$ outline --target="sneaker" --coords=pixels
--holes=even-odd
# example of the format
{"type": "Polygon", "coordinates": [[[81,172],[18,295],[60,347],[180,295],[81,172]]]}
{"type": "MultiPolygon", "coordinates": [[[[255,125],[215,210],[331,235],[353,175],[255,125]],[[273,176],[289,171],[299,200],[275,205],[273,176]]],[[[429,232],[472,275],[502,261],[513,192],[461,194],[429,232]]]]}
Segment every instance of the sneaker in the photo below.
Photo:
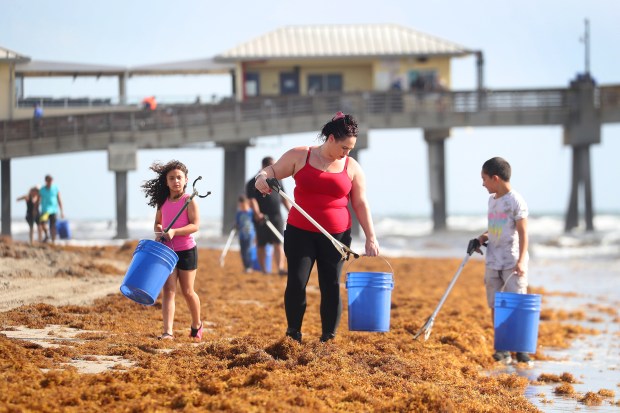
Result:
{"type": "Polygon", "coordinates": [[[288,328],[287,328],[286,332],[286,336],[287,336],[300,343],[302,342],[302,333],[299,331],[294,329],[288,328]]]}
{"type": "Polygon", "coordinates": [[[333,333],[323,333],[320,338],[320,342],[326,342],[334,339],[335,338],[335,334],[333,333]]]}
{"type": "Polygon", "coordinates": [[[513,361],[512,360],[510,352],[506,351],[496,351],[493,355],[494,360],[503,364],[509,364],[513,361]]]}
{"type": "Polygon", "coordinates": [[[517,352],[516,355],[517,362],[522,363],[527,363],[528,365],[532,365],[533,363],[528,353],[522,352],[517,352]]]}

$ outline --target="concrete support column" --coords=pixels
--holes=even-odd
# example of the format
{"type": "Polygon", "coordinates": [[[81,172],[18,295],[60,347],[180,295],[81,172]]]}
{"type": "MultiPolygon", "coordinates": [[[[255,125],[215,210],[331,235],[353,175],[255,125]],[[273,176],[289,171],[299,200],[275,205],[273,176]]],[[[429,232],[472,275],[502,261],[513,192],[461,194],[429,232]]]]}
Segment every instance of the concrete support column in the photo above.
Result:
{"type": "Polygon", "coordinates": [[[222,234],[227,235],[234,224],[237,205],[238,196],[245,193],[246,155],[245,149],[250,143],[241,143],[237,144],[223,145],[224,153],[224,185],[223,208],[223,219],[222,234]]]}
{"type": "Polygon", "coordinates": [[[571,192],[565,224],[565,230],[569,231],[577,227],[579,222],[579,205],[580,191],[583,190],[585,212],[586,230],[590,231],[594,230],[593,221],[592,188],[591,184],[590,163],[590,152],[589,144],[585,146],[574,146],[572,156],[572,171],[571,192]]]}
{"type": "Polygon", "coordinates": [[[1,235],[11,237],[11,176],[10,159],[2,159],[0,162],[1,184],[2,195],[1,196],[2,211],[1,228],[1,235]]]}
{"type": "Polygon", "coordinates": [[[424,130],[424,138],[427,143],[428,147],[429,177],[429,188],[432,207],[433,228],[436,232],[447,228],[446,199],[445,166],[445,141],[450,135],[450,129],[435,129],[433,130],[424,130]]]}
{"type": "Polygon", "coordinates": [[[127,104],[127,85],[128,73],[126,72],[119,76],[119,102],[122,106],[127,104]]]}
{"type": "Polygon", "coordinates": [[[127,171],[115,171],[116,183],[116,205],[117,227],[117,233],[114,239],[125,239],[129,238],[127,222],[127,171]]]}
{"type": "Polygon", "coordinates": [[[568,210],[565,219],[565,231],[570,231],[578,226],[579,218],[579,201],[581,189],[583,190],[586,226],[587,231],[593,231],[593,212],[590,157],[590,145],[600,143],[601,137],[601,120],[600,111],[596,102],[596,89],[594,80],[587,73],[578,75],[576,79],[571,82],[569,91],[567,95],[569,110],[568,122],[564,125],[564,144],[572,147],[572,170],[571,193],[569,200],[568,210]]]}
{"type": "Polygon", "coordinates": [[[127,213],[127,172],[137,168],[137,145],[129,143],[118,143],[109,145],[108,150],[109,171],[115,171],[116,195],[116,221],[117,233],[114,238],[117,239],[125,239],[129,238],[127,223],[128,216],[127,213]]]}
{"type": "MultiPolygon", "coordinates": [[[[349,153],[349,156],[355,159],[361,166],[360,155],[360,150],[368,148],[368,128],[358,127],[358,134],[355,148],[349,153]]],[[[352,236],[360,236],[360,228],[359,221],[349,202],[349,209],[351,213],[352,220],[352,224],[351,231],[352,236]]]]}

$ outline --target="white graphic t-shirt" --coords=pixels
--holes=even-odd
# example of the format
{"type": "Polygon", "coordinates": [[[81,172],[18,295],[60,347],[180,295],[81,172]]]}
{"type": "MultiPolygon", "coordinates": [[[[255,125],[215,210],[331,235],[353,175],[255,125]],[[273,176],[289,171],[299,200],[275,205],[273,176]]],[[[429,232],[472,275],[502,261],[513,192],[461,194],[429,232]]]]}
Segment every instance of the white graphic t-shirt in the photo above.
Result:
{"type": "Polygon", "coordinates": [[[512,190],[506,194],[496,199],[494,194],[491,195],[488,202],[488,240],[486,260],[486,264],[488,268],[496,270],[505,270],[515,268],[519,255],[519,237],[515,227],[517,221],[528,217],[528,208],[523,198],[516,191],[512,190]]]}

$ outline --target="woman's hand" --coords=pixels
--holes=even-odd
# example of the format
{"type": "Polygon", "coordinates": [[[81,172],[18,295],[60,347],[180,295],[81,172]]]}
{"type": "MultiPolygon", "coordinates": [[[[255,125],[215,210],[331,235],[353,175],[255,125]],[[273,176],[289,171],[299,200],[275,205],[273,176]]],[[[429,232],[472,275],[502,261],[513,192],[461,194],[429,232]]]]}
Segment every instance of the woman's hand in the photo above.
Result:
{"type": "Polygon", "coordinates": [[[269,195],[272,191],[268,184],[266,180],[267,176],[266,172],[265,171],[261,171],[255,178],[255,188],[264,195],[269,195]]]}
{"type": "Polygon", "coordinates": [[[365,255],[370,256],[378,256],[379,254],[379,246],[378,241],[374,238],[368,238],[366,239],[365,248],[365,255]]]}

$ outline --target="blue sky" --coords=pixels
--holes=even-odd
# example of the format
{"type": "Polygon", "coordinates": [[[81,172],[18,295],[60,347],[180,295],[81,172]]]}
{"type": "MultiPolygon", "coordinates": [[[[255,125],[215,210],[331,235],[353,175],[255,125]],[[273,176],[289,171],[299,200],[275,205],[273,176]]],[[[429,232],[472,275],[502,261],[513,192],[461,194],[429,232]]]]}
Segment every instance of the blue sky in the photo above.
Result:
{"type": "MultiPolygon", "coordinates": [[[[285,25],[327,24],[397,23],[485,52],[485,86],[498,89],[564,87],[584,68],[584,45],[579,40],[584,30],[584,18],[591,20],[591,72],[599,84],[620,84],[620,48],[616,47],[620,34],[620,2],[613,0],[576,1],[572,0],[527,0],[516,2],[443,0],[430,2],[407,1],[326,1],[300,2],[272,0],[244,4],[190,0],[178,2],[151,0],[88,2],[80,0],[28,1],[0,0],[0,45],[39,60],[48,60],[128,66],[210,57],[264,33],[285,25]]],[[[494,128],[454,129],[446,145],[448,213],[485,213],[487,196],[480,179],[480,167],[485,160],[500,155],[512,162],[514,187],[526,197],[532,213],[565,213],[569,195],[571,151],[562,145],[562,129],[557,127],[494,128]]],[[[358,156],[367,175],[369,200],[375,215],[428,215],[430,211],[426,150],[421,130],[370,130],[369,148],[358,156]]],[[[12,198],[25,193],[32,184],[42,184],[44,175],[51,172],[60,188],[68,219],[115,218],[114,175],[107,170],[107,155],[104,151],[77,154],[13,159],[12,164],[12,198]]],[[[129,173],[129,218],[149,217],[153,215],[139,190],[141,182],[151,177],[147,167],[155,160],[181,159],[189,166],[191,177],[204,176],[202,184],[214,194],[200,204],[203,216],[222,216],[223,153],[220,149],[193,148],[187,149],[141,151],[138,155],[138,170],[129,173]]],[[[603,127],[602,144],[592,147],[594,206],[597,211],[620,211],[620,197],[617,190],[620,179],[620,124],[603,127]]],[[[227,76],[207,77],[187,76],[130,79],[127,94],[135,100],[152,93],[164,100],[230,95],[230,83],[227,76]]],[[[26,82],[26,95],[116,97],[116,79],[40,79],[26,82]]],[[[291,146],[315,144],[316,133],[258,139],[257,146],[248,150],[247,177],[255,173],[264,155],[279,156],[291,146]]],[[[472,57],[453,61],[453,89],[467,90],[475,87],[475,63],[472,57]]],[[[14,202],[12,216],[21,217],[24,206],[14,202]]]]}

